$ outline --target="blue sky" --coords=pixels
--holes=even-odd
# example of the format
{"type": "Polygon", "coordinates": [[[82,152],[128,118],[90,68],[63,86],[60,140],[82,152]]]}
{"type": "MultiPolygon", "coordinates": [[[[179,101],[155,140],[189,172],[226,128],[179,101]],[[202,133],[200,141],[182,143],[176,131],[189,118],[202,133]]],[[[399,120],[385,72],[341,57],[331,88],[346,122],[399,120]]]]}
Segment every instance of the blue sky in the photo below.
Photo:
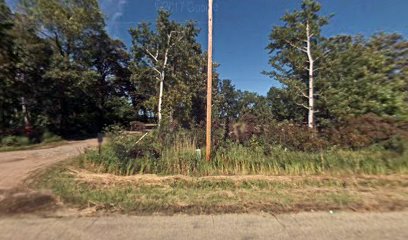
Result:
{"type": "MultiPolygon", "coordinates": [[[[268,55],[265,48],[268,43],[268,36],[273,26],[281,24],[280,18],[288,11],[299,8],[301,0],[214,0],[215,9],[214,16],[214,60],[221,65],[218,70],[222,79],[231,79],[237,88],[257,92],[261,94],[266,94],[270,87],[277,84],[273,80],[261,74],[261,71],[271,69],[268,65],[268,55]]],[[[408,10],[408,0],[321,0],[323,15],[335,14],[331,22],[324,30],[324,35],[329,36],[340,34],[362,34],[367,36],[380,31],[395,32],[408,36],[408,21],[406,17],[408,10]]],[[[168,8],[173,14],[173,19],[183,22],[189,20],[195,20],[202,31],[198,39],[205,50],[207,45],[206,33],[207,29],[207,0],[99,0],[102,8],[107,18],[108,30],[113,37],[122,39],[128,46],[131,40],[127,30],[141,21],[154,22],[158,8],[168,8]]],[[[5,0],[10,4],[16,0],[5,0]]]]}

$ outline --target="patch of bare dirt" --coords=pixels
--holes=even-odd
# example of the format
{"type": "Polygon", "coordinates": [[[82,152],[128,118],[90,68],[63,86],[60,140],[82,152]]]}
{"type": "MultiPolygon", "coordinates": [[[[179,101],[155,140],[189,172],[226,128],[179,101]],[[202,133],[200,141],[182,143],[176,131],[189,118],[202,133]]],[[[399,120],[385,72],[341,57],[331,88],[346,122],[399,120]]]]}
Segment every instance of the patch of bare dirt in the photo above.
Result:
{"type": "Polygon", "coordinates": [[[45,146],[30,150],[26,150],[6,152],[0,152],[0,215],[20,214],[44,212],[57,210],[61,203],[49,192],[41,192],[32,190],[25,187],[25,182],[29,180],[33,173],[43,170],[52,165],[79,155],[89,148],[95,147],[97,143],[96,139],[88,139],[90,140],[65,142],[49,147],[45,146]]]}
{"type": "Polygon", "coordinates": [[[49,192],[40,192],[34,191],[27,189],[13,189],[9,190],[4,190],[0,192],[0,215],[7,215],[25,213],[34,213],[42,211],[46,211],[55,210],[59,206],[57,199],[49,192]]]}

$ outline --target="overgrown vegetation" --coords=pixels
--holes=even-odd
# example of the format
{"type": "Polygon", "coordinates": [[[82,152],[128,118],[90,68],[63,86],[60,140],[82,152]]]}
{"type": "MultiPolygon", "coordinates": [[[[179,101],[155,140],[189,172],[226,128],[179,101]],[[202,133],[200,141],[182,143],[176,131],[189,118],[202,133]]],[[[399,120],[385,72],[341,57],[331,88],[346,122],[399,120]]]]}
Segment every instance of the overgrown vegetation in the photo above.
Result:
{"type": "Polygon", "coordinates": [[[34,134],[30,134],[29,136],[16,135],[12,135],[4,136],[0,138],[0,151],[7,151],[20,150],[29,149],[41,146],[57,144],[64,142],[62,138],[48,131],[44,131],[40,136],[34,134]]]}
{"type": "MultiPolygon", "coordinates": [[[[364,201],[365,182],[357,182],[336,180],[321,183],[317,180],[308,180],[310,176],[379,175],[408,174],[408,42],[404,36],[397,34],[381,33],[368,37],[345,35],[325,37],[323,27],[330,23],[330,17],[320,15],[321,6],[316,0],[303,0],[300,8],[283,16],[281,26],[274,26],[269,37],[268,51],[270,68],[264,72],[280,83],[280,87],[272,87],[266,96],[236,89],[232,80],[221,80],[214,65],[213,114],[213,155],[208,163],[203,154],[206,92],[206,54],[197,38],[200,31],[194,21],[180,23],[172,20],[171,13],[162,9],[158,11],[155,27],[143,22],[129,29],[131,41],[129,50],[121,40],[114,39],[107,33],[105,20],[97,0],[66,1],[54,0],[21,0],[15,12],[10,10],[4,0],[0,0],[0,150],[24,147],[33,143],[46,143],[59,141],[61,137],[93,136],[107,126],[120,125],[135,131],[145,131],[144,123],[160,123],[160,128],[145,135],[129,135],[115,127],[106,132],[109,141],[100,152],[91,150],[79,158],[74,164],[75,169],[126,176],[146,174],[191,176],[198,177],[190,181],[172,181],[163,185],[143,184],[136,186],[110,184],[108,189],[98,183],[82,182],[66,170],[54,170],[43,183],[68,202],[79,204],[93,203],[126,210],[151,212],[158,209],[183,210],[197,212],[244,212],[251,208],[266,210],[273,206],[284,211],[310,205],[317,209],[368,206],[364,201]],[[199,177],[220,175],[308,175],[302,182],[250,181],[207,181],[199,177]],[[354,186],[350,190],[344,184],[354,186]]],[[[390,206],[407,199],[406,187],[398,196],[399,185],[393,180],[385,184],[376,182],[369,191],[376,200],[375,206],[387,205],[387,194],[395,194],[390,206]],[[394,192],[387,192],[388,183],[394,188],[394,192]]]]}
{"type": "MultiPolygon", "coordinates": [[[[270,133],[254,134],[246,140],[237,141],[232,138],[216,146],[216,150],[210,162],[205,161],[200,146],[204,146],[202,140],[196,138],[197,134],[188,131],[162,132],[152,132],[140,141],[141,135],[127,135],[117,130],[109,133],[109,143],[105,146],[100,154],[96,151],[90,151],[81,157],[81,166],[101,172],[123,175],[144,174],[150,174],[171,175],[176,174],[196,176],[219,175],[252,175],[256,174],[271,175],[320,175],[324,174],[337,175],[360,174],[393,174],[398,173],[403,174],[408,173],[408,150],[407,142],[403,139],[391,137],[368,147],[356,149],[337,146],[322,145],[319,149],[312,148],[308,151],[297,150],[300,146],[293,147],[294,143],[288,140],[278,143],[269,139],[270,133]]],[[[298,138],[290,135],[297,144],[308,144],[308,142],[298,142],[298,138]]],[[[286,135],[295,133],[286,131],[279,137],[287,139],[286,135]]],[[[314,133],[317,139],[318,133],[314,133]]]]}
{"type": "Polygon", "coordinates": [[[262,212],[274,213],[306,211],[350,210],[357,211],[380,211],[399,210],[408,207],[407,178],[399,176],[377,177],[303,177],[275,177],[269,178],[265,176],[231,177],[215,177],[193,178],[179,176],[169,177],[159,177],[152,175],[121,177],[110,175],[100,175],[87,172],[78,172],[69,170],[73,167],[66,166],[55,168],[50,171],[35,184],[39,188],[50,189],[64,201],[66,205],[77,207],[94,207],[96,210],[122,212],[129,214],[151,214],[155,213],[170,214],[176,213],[207,214],[262,212]]]}

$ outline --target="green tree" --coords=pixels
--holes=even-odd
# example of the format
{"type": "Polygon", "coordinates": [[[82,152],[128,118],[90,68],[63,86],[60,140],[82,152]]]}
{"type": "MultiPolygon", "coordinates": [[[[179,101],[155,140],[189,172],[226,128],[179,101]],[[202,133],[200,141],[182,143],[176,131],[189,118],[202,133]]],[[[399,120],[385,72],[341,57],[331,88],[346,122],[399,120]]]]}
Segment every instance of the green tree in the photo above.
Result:
{"type": "Polygon", "coordinates": [[[295,103],[307,110],[308,128],[313,128],[315,124],[315,119],[314,115],[316,112],[315,99],[317,92],[315,81],[319,78],[318,74],[319,68],[315,65],[319,65],[319,61],[323,56],[322,46],[324,38],[321,35],[321,28],[328,23],[328,17],[322,17],[318,14],[321,8],[320,4],[313,0],[303,0],[301,10],[286,14],[282,19],[285,22],[283,26],[274,27],[270,36],[270,43],[267,48],[270,52],[270,60],[269,62],[273,69],[268,74],[283,84],[291,93],[295,93],[302,98],[302,101],[295,103]]]}
{"type": "Polygon", "coordinates": [[[2,130],[8,128],[15,123],[17,119],[15,115],[20,102],[15,98],[14,98],[16,90],[15,81],[14,82],[15,74],[15,65],[16,57],[14,53],[14,38],[12,34],[12,29],[14,25],[14,17],[4,0],[0,0],[0,127],[2,130]]]}
{"type": "Polygon", "coordinates": [[[52,52],[46,41],[36,35],[36,25],[25,16],[17,13],[15,17],[14,27],[12,33],[15,39],[14,51],[16,55],[15,74],[14,82],[16,91],[14,98],[21,101],[22,114],[21,118],[24,122],[25,128],[33,125],[36,127],[45,127],[48,121],[46,115],[47,106],[52,106],[52,102],[47,99],[49,93],[48,84],[44,80],[43,76],[48,68],[52,52]]]}
{"type": "Polygon", "coordinates": [[[88,66],[89,69],[94,69],[97,75],[96,82],[94,82],[93,89],[90,93],[95,104],[95,110],[98,116],[97,119],[98,128],[100,129],[107,125],[122,122],[128,122],[133,119],[135,114],[129,101],[127,101],[128,96],[127,93],[129,84],[130,72],[128,68],[129,62],[129,55],[123,42],[111,39],[105,31],[101,31],[94,34],[91,37],[84,39],[85,49],[80,52],[80,61],[83,66],[88,66]]]}
{"type": "Polygon", "coordinates": [[[230,126],[239,116],[240,110],[240,104],[239,100],[240,94],[235,88],[235,87],[230,80],[223,80],[219,82],[217,88],[217,92],[214,96],[214,107],[215,117],[216,121],[218,120],[224,127],[224,140],[226,140],[230,131],[231,131],[230,126]]]}
{"type": "Polygon", "coordinates": [[[22,0],[23,14],[27,15],[36,25],[37,35],[46,41],[51,49],[50,63],[43,76],[44,81],[49,89],[47,99],[54,104],[47,105],[46,115],[49,120],[49,126],[64,135],[79,134],[99,131],[105,124],[120,121],[119,119],[132,117],[131,107],[125,97],[124,91],[120,85],[129,75],[127,68],[128,57],[124,45],[119,41],[111,39],[104,30],[105,24],[102,13],[96,0],[76,0],[70,1],[48,0],[22,0]]]}
{"type": "Polygon", "coordinates": [[[298,95],[296,91],[287,87],[281,88],[276,87],[272,87],[267,94],[267,99],[269,107],[270,107],[271,113],[276,120],[281,121],[290,121],[298,123],[302,123],[304,120],[304,109],[299,107],[296,103],[300,102],[303,99],[298,95]]]}
{"type": "MultiPolygon", "coordinates": [[[[377,51],[381,52],[386,58],[386,64],[390,67],[387,76],[395,81],[400,81],[404,82],[404,91],[408,93],[408,41],[404,37],[399,34],[392,34],[380,33],[375,35],[370,39],[369,46],[377,51]]],[[[408,98],[406,100],[408,103],[408,98]]]]}
{"type": "Polygon", "coordinates": [[[131,65],[132,77],[135,86],[135,90],[141,93],[137,98],[142,109],[147,112],[154,113],[160,125],[163,114],[167,121],[177,121],[185,126],[190,126],[193,118],[194,123],[201,122],[201,119],[196,118],[195,111],[202,108],[201,103],[204,102],[205,83],[203,80],[205,77],[205,60],[201,48],[196,39],[199,31],[193,22],[189,22],[182,24],[170,20],[170,14],[166,11],[160,10],[157,18],[155,31],[152,30],[150,25],[146,23],[139,24],[137,27],[130,30],[132,37],[132,63],[131,65]]]}
{"type": "Polygon", "coordinates": [[[363,115],[369,113],[374,113],[381,116],[389,116],[400,117],[406,115],[406,93],[404,93],[404,83],[401,65],[396,61],[399,57],[395,57],[389,50],[382,49],[381,45],[387,43],[386,36],[374,36],[369,42],[362,37],[338,36],[329,39],[327,46],[331,50],[326,59],[327,67],[321,72],[324,77],[324,84],[321,88],[320,105],[322,117],[332,121],[334,120],[339,121],[349,117],[363,115]]]}

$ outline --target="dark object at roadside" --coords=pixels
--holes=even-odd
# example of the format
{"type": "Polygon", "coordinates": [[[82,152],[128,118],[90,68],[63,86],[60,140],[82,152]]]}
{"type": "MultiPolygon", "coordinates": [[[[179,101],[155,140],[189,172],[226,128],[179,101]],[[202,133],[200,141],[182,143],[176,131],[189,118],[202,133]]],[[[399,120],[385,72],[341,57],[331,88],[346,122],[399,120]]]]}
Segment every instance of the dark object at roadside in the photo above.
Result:
{"type": "Polygon", "coordinates": [[[142,131],[142,132],[146,130],[146,127],[144,123],[138,121],[134,121],[130,123],[130,130],[133,131],[142,131]]]}

